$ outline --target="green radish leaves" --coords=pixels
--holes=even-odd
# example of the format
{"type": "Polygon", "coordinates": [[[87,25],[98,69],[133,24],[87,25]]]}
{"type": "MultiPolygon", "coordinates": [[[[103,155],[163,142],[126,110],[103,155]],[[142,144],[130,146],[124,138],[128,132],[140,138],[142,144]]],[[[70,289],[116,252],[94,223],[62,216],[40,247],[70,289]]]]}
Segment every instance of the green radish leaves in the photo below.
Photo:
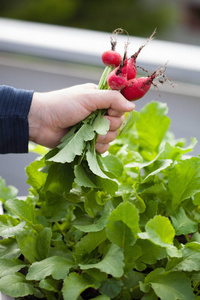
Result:
{"type": "MultiPolygon", "coordinates": [[[[48,187],[51,192],[55,182],[55,176],[57,176],[58,183],[56,187],[57,189],[60,184],[61,193],[63,191],[69,192],[72,187],[73,181],[79,185],[88,188],[94,188],[103,190],[114,193],[118,188],[117,182],[109,177],[106,173],[108,170],[100,156],[95,150],[95,142],[98,134],[105,135],[109,129],[109,121],[103,116],[103,112],[99,111],[98,112],[94,112],[87,118],[77,126],[73,127],[69,133],[62,139],[62,143],[55,149],[54,149],[47,154],[46,159],[47,164],[50,164],[47,177],[48,187]],[[53,175],[51,179],[51,168],[53,168],[53,175]],[[64,183],[64,178],[68,177],[68,178],[64,183]],[[56,165],[57,169],[55,171],[56,165]]],[[[117,167],[120,162],[115,162],[115,170],[117,167]]]]}

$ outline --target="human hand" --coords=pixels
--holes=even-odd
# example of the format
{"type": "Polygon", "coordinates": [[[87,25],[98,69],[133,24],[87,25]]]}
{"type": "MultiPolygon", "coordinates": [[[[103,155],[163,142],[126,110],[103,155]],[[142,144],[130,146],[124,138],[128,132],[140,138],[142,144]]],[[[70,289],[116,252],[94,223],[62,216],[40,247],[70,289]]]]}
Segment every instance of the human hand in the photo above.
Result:
{"type": "Polygon", "coordinates": [[[99,135],[96,142],[96,149],[99,153],[103,153],[108,150],[110,141],[111,142],[117,137],[118,131],[124,120],[124,113],[132,111],[135,107],[135,104],[126,100],[118,91],[104,90],[98,90],[97,85],[88,83],[50,92],[40,93],[36,92],[34,93],[28,117],[29,127],[29,140],[46,147],[53,148],[59,144],[62,137],[69,131],[70,127],[85,119],[88,116],[94,111],[98,109],[107,109],[108,116],[104,116],[109,120],[110,126],[109,130],[105,136],[99,135]]]}

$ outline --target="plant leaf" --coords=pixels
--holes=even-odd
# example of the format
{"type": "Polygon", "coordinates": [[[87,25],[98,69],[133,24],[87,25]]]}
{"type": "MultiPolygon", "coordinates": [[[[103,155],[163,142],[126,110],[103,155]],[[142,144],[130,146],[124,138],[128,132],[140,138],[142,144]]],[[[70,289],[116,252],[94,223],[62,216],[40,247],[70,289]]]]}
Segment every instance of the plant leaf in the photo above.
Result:
{"type": "Polygon", "coordinates": [[[45,192],[49,191],[52,193],[62,195],[64,192],[67,193],[71,190],[74,179],[74,172],[72,167],[71,164],[65,163],[57,163],[49,166],[48,173],[43,189],[45,192]]]}
{"type": "Polygon", "coordinates": [[[117,208],[112,212],[108,220],[107,227],[107,235],[110,241],[116,244],[121,248],[125,248],[134,244],[137,238],[137,235],[139,231],[140,233],[139,224],[139,218],[138,213],[136,207],[132,204],[128,202],[124,202],[124,203],[119,204],[117,208]]]}
{"type": "Polygon", "coordinates": [[[7,201],[6,206],[11,210],[17,215],[24,220],[29,223],[33,224],[37,224],[37,222],[35,216],[35,209],[33,204],[23,201],[25,200],[12,199],[7,201]]]}
{"type": "Polygon", "coordinates": [[[35,161],[31,162],[29,166],[26,167],[26,173],[28,177],[27,182],[29,184],[37,191],[41,189],[46,180],[47,174],[43,172],[39,171],[39,169],[43,167],[45,165],[44,161],[44,157],[43,159],[36,159],[35,161]]]}
{"type": "Polygon", "coordinates": [[[181,249],[182,255],[182,257],[180,258],[174,258],[169,261],[167,265],[166,269],[172,271],[177,271],[182,272],[184,271],[189,272],[196,271],[200,271],[200,244],[196,242],[192,242],[187,244],[181,249]]]}
{"type": "Polygon", "coordinates": [[[145,239],[149,240],[155,244],[166,248],[167,252],[170,257],[180,257],[181,255],[180,250],[177,249],[173,244],[173,240],[175,235],[175,231],[173,227],[168,218],[165,217],[160,215],[158,215],[151,219],[149,220],[145,227],[146,232],[138,233],[138,235],[141,239],[145,239]]]}
{"type": "Polygon", "coordinates": [[[17,188],[14,188],[16,187],[9,185],[10,186],[6,186],[5,180],[0,176],[0,201],[2,201],[4,203],[9,199],[15,198],[17,196],[18,192],[17,188]]]}
{"type": "Polygon", "coordinates": [[[119,278],[123,275],[123,270],[124,264],[123,260],[124,258],[122,250],[117,245],[111,244],[108,249],[105,255],[101,261],[95,264],[79,264],[80,268],[83,270],[91,269],[92,268],[96,268],[105,273],[110,274],[114,277],[119,278]]]}
{"type": "Polygon", "coordinates": [[[106,240],[106,235],[105,230],[101,230],[103,231],[93,232],[91,232],[86,235],[77,243],[75,247],[76,251],[76,253],[80,255],[84,253],[85,252],[90,253],[96,248],[105,240],[106,240]]]}
{"type": "Polygon", "coordinates": [[[111,298],[111,299],[115,297],[121,292],[122,286],[123,284],[121,280],[117,280],[114,278],[108,278],[106,281],[102,282],[100,287],[99,290],[101,293],[111,298]]]}
{"type": "Polygon", "coordinates": [[[146,264],[147,264],[151,265],[156,264],[157,261],[166,257],[167,257],[167,254],[166,249],[149,241],[150,240],[138,240],[137,243],[138,246],[140,246],[142,250],[141,253],[140,257],[138,258],[136,262],[141,261],[146,264]]]}
{"type": "Polygon", "coordinates": [[[24,229],[24,230],[17,234],[16,239],[21,251],[21,252],[30,263],[32,263],[40,259],[39,255],[37,251],[37,234],[28,229],[24,229]]]}
{"type": "Polygon", "coordinates": [[[161,246],[167,247],[171,244],[172,244],[175,234],[175,231],[173,227],[168,218],[164,217],[160,215],[156,215],[152,220],[151,218],[145,227],[146,231],[145,233],[138,233],[139,237],[143,239],[148,239],[154,243],[161,246]]]}
{"type": "Polygon", "coordinates": [[[78,224],[76,221],[73,225],[73,226],[81,231],[86,232],[96,232],[100,231],[104,228],[106,227],[107,221],[110,214],[110,211],[109,210],[105,211],[99,219],[94,221],[92,223],[90,218],[87,222],[90,220],[89,225],[88,223],[84,224],[83,222],[81,225],[81,220],[80,218],[78,224]]]}
{"type": "Polygon", "coordinates": [[[134,110],[134,111],[129,112],[125,113],[125,120],[121,127],[120,128],[120,136],[123,132],[123,134],[130,131],[133,126],[135,122],[136,122],[139,117],[139,112],[138,112],[134,110]]]}
{"type": "Polygon", "coordinates": [[[137,296],[138,299],[142,299],[141,298],[143,294],[144,293],[140,290],[139,286],[139,282],[143,281],[145,279],[145,275],[143,273],[137,272],[133,270],[132,269],[129,273],[124,276],[124,287],[128,289],[130,291],[132,291],[131,294],[132,297],[137,296]]]}
{"type": "Polygon", "coordinates": [[[42,279],[39,283],[39,287],[48,291],[53,292],[58,292],[58,282],[53,279],[49,278],[44,278],[46,279],[42,279]]]}
{"type": "Polygon", "coordinates": [[[198,231],[197,230],[197,228],[198,224],[192,220],[187,216],[183,207],[181,207],[173,213],[174,214],[170,216],[172,221],[173,227],[175,228],[176,234],[177,235],[184,235],[198,231]]]}
{"type": "Polygon", "coordinates": [[[122,194],[122,196],[123,200],[128,201],[136,207],[140,214],[146,211],[146,205],[144,201],[141,197],[135,190],[134,188],[128,189],[123,189],[123,191],[121,186],[122,194]]]}
{"type": "Polygon", "coordinates": [[[184,160],[176,164],[170,172],[168,182],[169,180],[169,189],[172,195],[172,201],[171,205],[173,210],[175,210],[181,202],[199,192],[200,192],[200,158],[196,157],[192,157],[192,158],[184,160]]]}
{"type": "Polygon", "coordinates": [[[62,290],[64,300],[76,300],[80,294],[88,288],[92,288],[97,289],[99,286],[99,284],[90,277],[85,275],[80,275],[76,273],[71,273],[69,276],[68,275],[64,281],[64,282],[62,290]]]}
{"type": "Polygon", "coordinates": [[[8,259],[2,258],[0,259],[0,263],[1,277],[3,277],[8,275],[12,275],[14,273],[19,271],[20,269],[25,267],[26,265],[25,263],[20,260],[16,259],[8,259]]]}
{"type": "Polygon", "coordinates": [[[168,142],[166,142],[164,148],[159,155],[159,159],[172,159],[173,161],[178,160],[180,159],[181,155],[182,155],[189,152],[193,151],[193,149],[197,142],[197,139],[195,138],[191,138],[191,142],[189,146],[185,148],[181,148],[181,147],[175,145],[175,146],[172,145],[168,142]]]}
{"type": "Polygon", "coordinates": [[[19,257],[21,253],[21,251],[17,242],[16,239],[12,238],[5,238],[2,240],[0,240],[0,257],[3,259],[10,259],[19,257]]]}
{"type": "Polygon", "coordinates": [[[108,179],[108,176],[104,173],[99,165],[97,158],[97,156],[95,150],[94,150],[90,148],[89,150],[89,147],[86,153],[86,156],[88,164],[89,167],[93,174],[94,174],[102,178],[104,178],[108,179]]]}
{"type": "Polygon", "coordinates": [[[41,260],[47,258],[48,256],[51,243],[52,231],[50,228],[45,228],[40,232],[39,232],[36,243],[36,250],[41,260]]]}
{"type": "Polygon", "coordinates": [[[6,215],[0,215],[0,235],[3,237],[9,237],[14,236],[22,230],[25,224],[25,222],[19,222],[16,218],[15,220],[12,216],[6,215]]]}
{"type": "MultiPolygon", "coordinates": [[[[155,175],[159,173],[163,170],[167,168],[171,165],[172,161],[171,159],[167,159],[163,160],[158,159],[157,161],[156,159],[154,163],[153,161],[153,165],[151,171],[143,180],[144,181],[148,179],[150,177],[155,175]]],[[[150,166],[149,164],[148,166],[150,166]]]]}
{"type": "Polygon", "coordinates": [[[106,134],[109,129],[110,124],[109,123],[107,119],[99,113],[98,114],[94,121],[92,125],[94,130],[100,135],[106,135],[106,134]]]}
{"type": "Polygon", "coordinates": [[[28,295],[32,295],[35,293],[35,289],[33,283],[30,282],[25,279],[25,278],[26,277],[21,274],[18,273],[14,275],[9,275],[4,277],[0,279],[0,290],[5,294],[15,298],[19,297],[23,297],[28,295]]]}
{"type": "Polygon", "coordinates": [[[93,139],[95,135],[94,130],[92,126],[86,123],[81,126],[81,127],[73,136],[63,148],[54,156],[48,159],[48,161],[58,162],[63,163],[69,163],[73,161],[76,155],[81,156],[83,152],[83,150],[85,146],[85,142],[93,139]]]}
{"type": "Polygon", "coordinates": [[[35,262],[30,266],[28,273],[26,277],[27,280],[40,280],[45,278],[51,274],[53,278],[57,280],[61,279],[65,279],[69,272],[69,269],[74,266],[73,262],[65,258],[57,256],[52,256],[54,257],[49,257],[41,261],[35,262]]]}
{"type": "Polygon", "coordinates": [[[153,101],[155,102],[148,103],[140,112],[140,114],[139,118],[136,123],[137,130],[140,143],[140,146],[149,151],[157,151],[157,150],[163,139],[168,129],[170,124],[170,120],[166,115],[168,111],[167,107],[165,103],[157,102],[153,101]]]}
{"type": "Polygon", "coordinates": [[[174,272],[168,273],[169,272],[164,272],[164,269],[160,268],[159,268],[147,275],[145,279],[145,283],[151,285],[157,296],[161,298],[163,300],[178,300],[176,299],[186,300],[191,299],[191,300],[195,299],[195,297],[192,290],[190,279],[183,273],[174,272]]]}
{"type": "Polygon", "coordinates": [[[120,159],[116,156],[111,154],[109,154],[107,155],[103,157],[102,156],[102,160],[106,167],[109,171],[110,172],[116,176],[116,178],[120,177],[122,174],[124,169],[123,164],[120,159]]]}
{"type": "Polygon", "coordinates": [[[114,195],[117,190],[118,190],[118,186],[119,186],[118,182],[112,179],[104,178],[97,176],[96,176],[94,181],[97,187],[101,189],[111,195],[114,195]]]}
{"type": "Polygon", "coordinates": [[[80,186],[92,188],[97,188],[96,184],[94,183],[92,179],[93,179],[90,173],[86,171],[82,164],[78,164],[80,165],[75,165],[74,169],[75,179],[74,181],[80,186]]]}
{"type": "MultiPolygon", "coordinates": [[[[65,217],[66,217],[69,207],[69,203],[66,200],[62,195],[54,194],[50,192],[48,192],[45,198],[45,200],[42,204],[41,210],[40,213],[42,215],[50,222],[55,222],[60,220],[65,217]]],[[[41,227],[40,230],[42,229],[41,227]]]]}
{"type": "MultiPolygon", "coordinates": [[[[92,300],[110,300],[110,298],[104,295],[100,295],[96,297],[91,299],[92,300]]],[[[199,299],[198,298],[198,300],[199,300],[199,299]]]]}

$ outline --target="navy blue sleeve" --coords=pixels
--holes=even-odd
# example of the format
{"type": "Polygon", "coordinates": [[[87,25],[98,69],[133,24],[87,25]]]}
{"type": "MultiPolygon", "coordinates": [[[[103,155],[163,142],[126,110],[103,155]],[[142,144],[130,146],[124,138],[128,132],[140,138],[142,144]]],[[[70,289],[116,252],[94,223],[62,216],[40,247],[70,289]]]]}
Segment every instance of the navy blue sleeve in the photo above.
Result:
{"type": "Polygon", "coordinates": [[[27,153],[28,151],[29,132],[28,121],[28,115],[33,95],[33,91],[24,90],[20,89],[16,89],[12,87],[1,85],[0,88],[0,154],[11,153],[27,153]]]}

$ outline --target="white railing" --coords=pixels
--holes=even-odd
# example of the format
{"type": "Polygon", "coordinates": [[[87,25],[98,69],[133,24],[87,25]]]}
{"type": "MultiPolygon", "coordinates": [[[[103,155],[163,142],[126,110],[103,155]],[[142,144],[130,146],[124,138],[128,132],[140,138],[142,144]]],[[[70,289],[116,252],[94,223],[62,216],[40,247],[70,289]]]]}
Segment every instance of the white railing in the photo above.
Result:
{"type": "MultiPolygon", "coordinates": [[[[91,65],[102,66],[101,55],[105,49],[110,49],[110,35],[109,33],[51,25],[0,18],[0,51],[5,51],[25,54],[67,61],[75,63],[87,64],[91,65]]],[[[175,80],[182,82],[191,83],[200,85],[200,47],[198,46],[163,41],[154,39],[143,49],[138,59],[138,65],[142,66],[150,71],[155,69],[155,67],[161,66],[168,61],[167,71],[169,76],[175,80]]],[[[146,38],[140,38],[131,36],[130,39],[129,54],[134,53],[140,46],[146,42],[146,38]]],[[[119,52],[123,53],[124,45],[128,37],[122,34],[119,38],[118,48],[119,52]]]]}

